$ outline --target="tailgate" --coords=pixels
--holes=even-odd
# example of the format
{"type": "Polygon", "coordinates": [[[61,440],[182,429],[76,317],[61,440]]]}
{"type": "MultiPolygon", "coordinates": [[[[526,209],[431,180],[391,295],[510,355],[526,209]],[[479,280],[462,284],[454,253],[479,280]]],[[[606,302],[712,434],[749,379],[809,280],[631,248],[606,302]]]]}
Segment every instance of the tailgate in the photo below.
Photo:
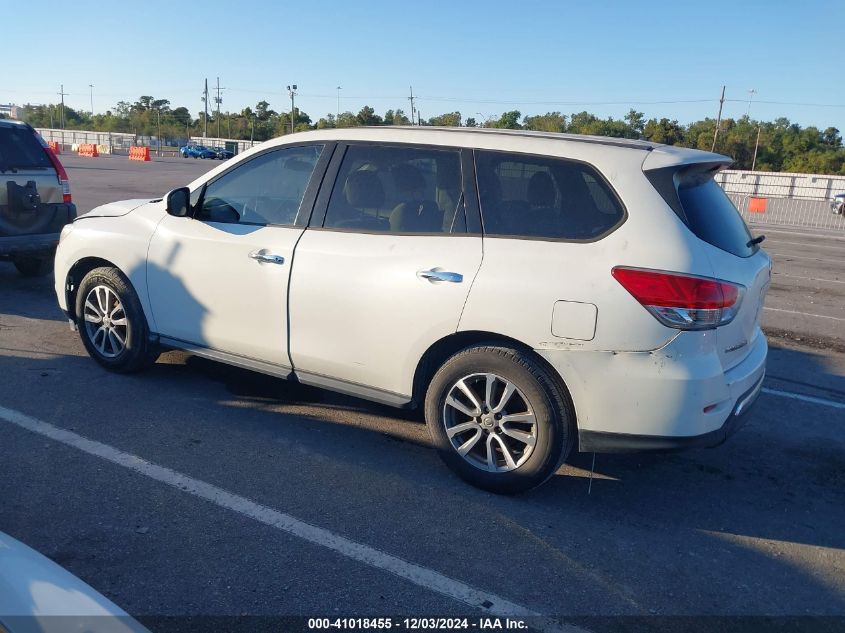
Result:
{"type": "Polygon", "coordinates": [[[716,338],[719,356],[723,367],[726,371],[744,360],[751,350],[756,336],[761,335],[760,323],[765,296],[768,290],[771,276],[771,260],[761,248],[752,256],[745,258],[739,257],[715,248],[710,248],[708,254],[713,266],[714,276],[720,279],[740,284],[745,287],[739,310],[731,322],[716,329],[716,338]]]}

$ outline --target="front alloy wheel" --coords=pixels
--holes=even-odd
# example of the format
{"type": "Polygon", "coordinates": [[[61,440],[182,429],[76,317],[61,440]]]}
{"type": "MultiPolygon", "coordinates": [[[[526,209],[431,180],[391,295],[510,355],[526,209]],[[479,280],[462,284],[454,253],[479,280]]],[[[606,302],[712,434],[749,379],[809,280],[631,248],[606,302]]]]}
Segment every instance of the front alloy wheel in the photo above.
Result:
{"type": "Polygon", "coordinates": [[[158,354],[158,349],[150,339],[149,329],[137,294],[127,278],[114,267],[99,267],[88,272],[80,281],[74,304],[77,325],[84,346],[93,359],[109,370],[122,373],[137,371],[153,362],[158,354]]]}
{"type": "Polygon", "coordinates": [[[126,314],[123,306],[117,295],[108,287],[104,285],[97,285],[89,291],[84,302],[84,323],[89,339],[98,352],[106,358],[117,358],[126,348],[127,333],[129,328],[126,314]]]}
{"type": "Polygon", "coordinates": [[[442,417],[447,435],[455,451],[471,465],[489,472],[507,472],[517,469],[530,458],[537,441],[537,423],[535,415],[525,394],[509,380],[492,373],[476,373],[464,377],[455,382],[445,400],[442,417]]]}

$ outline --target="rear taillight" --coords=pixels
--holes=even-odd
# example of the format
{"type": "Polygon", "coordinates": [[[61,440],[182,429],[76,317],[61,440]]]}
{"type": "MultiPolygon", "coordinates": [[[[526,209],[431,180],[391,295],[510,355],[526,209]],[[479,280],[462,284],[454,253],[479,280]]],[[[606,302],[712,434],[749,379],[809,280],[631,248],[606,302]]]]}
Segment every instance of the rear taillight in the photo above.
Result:
{"type": "Polygon", "coordinates": [[[740,285],[716,279],[659,271],[615,266],[611,271],[613,276],[630,294],[664,325],[677,329],[692,330],[710,329],[729,323],[738,311],[745,288],[740,285]]]}
{"type": "Polygon", "coordinates": [[[69,180],[65,169],[58,158],[37,133],[35,133],[50,161],[57,173],[58,180],[62,190],[63,200],[64,203],[72,203],[72,198],[70,188],[69,180]]]}

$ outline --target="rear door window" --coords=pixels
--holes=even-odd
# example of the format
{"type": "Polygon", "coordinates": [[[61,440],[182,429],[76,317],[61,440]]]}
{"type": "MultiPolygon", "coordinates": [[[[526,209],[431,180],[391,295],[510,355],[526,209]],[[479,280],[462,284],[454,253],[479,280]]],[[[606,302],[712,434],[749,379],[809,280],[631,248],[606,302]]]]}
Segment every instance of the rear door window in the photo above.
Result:
{"type": "Polygon", "coordinates": [[[592,166],[575,161],[531,155],[478,151],[476,155],[477,180],[485,235],[568,240],[594,240],[608,233],[624,220],[625,212],[619,199],[601,175],[592,166]]]}
{"type": "Polygon", "coordinates": [[[31,129],[17,126],[13,127],[0,126],[0,170],[17,169],[51,169],[52,165],[44,149],[31,129]]]}
{"type": "Polygon", "coordinates": [[[757,245],[749,244],[752,237],[744,221],[731,201],[718,184],[713,180],[711,171],[691,171],[677,177],[677,193],[689,228],[698,237],[716,247],[740,257],[748,257],[758,250],[757,245]]]}
{"type": "Polygon", "coordinates": [[[460,233],[466,231],[460,153],[456,150],[434,149],[410,146],[350,145],[343,158],[327,209],[324,227],[345,230],[367,232],[435,234],[442,233],[460,233]]]}

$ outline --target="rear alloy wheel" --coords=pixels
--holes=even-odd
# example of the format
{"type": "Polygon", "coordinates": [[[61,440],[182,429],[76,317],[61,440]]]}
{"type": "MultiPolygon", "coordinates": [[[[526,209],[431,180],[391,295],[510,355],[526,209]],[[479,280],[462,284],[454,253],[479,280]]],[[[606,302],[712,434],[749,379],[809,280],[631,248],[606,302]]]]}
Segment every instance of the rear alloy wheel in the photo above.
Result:
{"type": "Polygon", "coordinates": [[[36,256],[17,256],[12,259],[13,264],[20,274],[25,277],[38,277],[46,275],[53,270],[54,259],[52,254],[48,255],[36,256]]]}
{"type": "Polygon", "coordinates": [[[90,271],[80,283],[76,299],[76,313],[81,339],[91,357],[107,369],[120,373],[136,371],[153,362],[157,356],[157,349],[149,342],[149,332],[145,317],[136,293],[122,273],[114,268],[102,267],[90,271]]]}
{"type": "Polygon", "coordinates": [[[442,416],[446,433],[455,451],[472,465],[488,472],[508,472],[517,469],[531,456],[537,441],[537,419],[526,397],[511,381],[492,373],[479,373],[460,378],[451,388],[444,402],[442,416]]]}
{"type": "Polygon", "coordinates": [[[432,438],[446,464],[469,483],[493,492],[509,494],[525,491],[540,485],[553,475],[571,449],[576,434],[573,414],[567,397],[530,353],[498,346],[474,346],[459,352],[446,361],[431,381],[426,397],[425,410],[427,424],[432,438]]]}

